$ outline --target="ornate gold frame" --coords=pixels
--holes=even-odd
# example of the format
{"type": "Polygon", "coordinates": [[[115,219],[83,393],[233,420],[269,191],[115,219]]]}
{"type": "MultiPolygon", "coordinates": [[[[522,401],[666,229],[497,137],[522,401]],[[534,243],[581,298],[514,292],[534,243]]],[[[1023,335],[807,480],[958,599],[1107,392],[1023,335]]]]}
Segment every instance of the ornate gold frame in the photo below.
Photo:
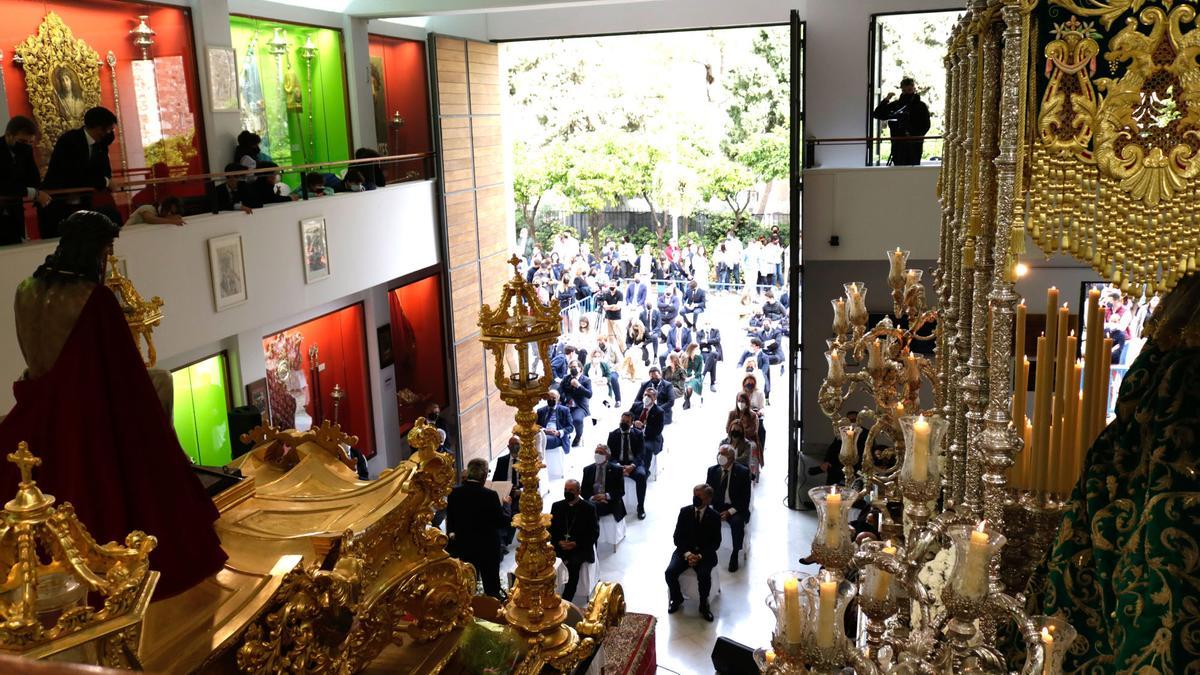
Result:
{"type": "Polygon", "coordinates": [[[36,32],[14,48],[14,61],[23,67],[27,94],[36,120],[40,127],[40,148],[49,154],[61,133],[82,125],[82,111],[101,104],[101,89],[99,68],[101,64],[99,54],[83,40],[75,38],[71,30],[55,12],[49,12],[36,32]],[[78,119],[70,119],[65,114],[53,78],[65,68],[71,73],[78,92],[80,115],[78,119]]]}

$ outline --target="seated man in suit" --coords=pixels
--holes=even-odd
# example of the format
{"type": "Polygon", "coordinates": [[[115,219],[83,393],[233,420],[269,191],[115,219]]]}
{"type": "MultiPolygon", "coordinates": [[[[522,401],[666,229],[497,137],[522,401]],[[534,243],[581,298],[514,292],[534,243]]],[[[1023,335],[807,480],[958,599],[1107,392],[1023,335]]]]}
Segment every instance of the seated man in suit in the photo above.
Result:
{"type": "Polygon", "coordinates": [[[776,322],[785,321],[788,315],[788,309],[784,304],[775,298],[774,291],[768,288],[764,293],[765,297],[763,304],[761,308],[765,318],[776,322]]]}
{"type": "Polygon", "coordinates": [[[697,280],[693,279],[688,282],[688,286],[683,295],[683,310],[682,315],[688,327],[694,330],[701,315],[706,310],[706,291],[699,287],[697,280]]]}
{"type": "Polygon", "coordinates": [[[699,328],[695,335],[696,342],[699,345],[704,364],[703,374],[710,377],[710,391],[715,391],[717,364],[723,360],[723,349],[719,329],[712,328],[708,319],[701,316],[698,321],[699,328]]]}
{"type": "Polygon", "coordinates": [[[649,469],[653,456],[661,452],[663,445],[662,433],[663,427],[663,414],[661,408],[657,405],[653,392],[646,392],[636,401],[629,411],[634,428],[643,432],[644,462],[645,466],[649,469]]]}
{"type": "Polygon", "coordinates": [[[710,506],[713,496],[713,488],[705,483],[694,486],[692,503],[680,510],[674,532],[675,549],[664,575],[669,591],[668,613],[674,614],[684,603],[678,577],[689,568],[695,570],[700,598],[700,614],[707,621],[712,622],[714,618],[709,606],[708,597],[711,590],[712,572],[717,563],[717,551],[721,542],[720,516],[710,506]]]}
{"type": "Polygon", "coordinates": [[[248,214],[252,213],[253,209],[249,204],[255,203],[255,198],[249,195],[251,176],[239,175],[239,172],[244,172],[246,168],[236,163],[232,163],[225,166],[226,175],[222,184],[211,183],[209,187],[209,201],[211,212],[215,214],[224,211],[241,211],[248,214]]]}
{"type": "Polygon", "coordinates": [[[609,434],[607,444],[612,462],[620,467],[624,475],[634,480],[637,494],[637,513],[639,521],[645,519],[645,499],[647,483],[647,474],[644,445],[644,431],[633,426],[633,416],[629,411],[621,415],[619,427],[609,434]]]}
{"type": "Polygon", "coordinates": [[[519,513],[521,488],[516,466],[520,445],[519,437],[513,435],[508,442],[508,453],[498,456],[492,478],[492,482],[507,481],[512,485],[507,498],[503,500],[506,515],[509,519],[508,525],[502,530],[505,547],[511,545],[516,531],[511,522],[512,517],[519,513]]]}
{"type": "Polygon", "coordinates": [[[766,380],[763,386],[763,392],[768,403],[769,401],[771,386],[770,361],[768,356],[763,351],[763,341],[758,337],[752,337],[750,341],[750,349],[744,352],[736,363],[743,364],[748,360],[753,361],[759,371],[763,373],[766,380]]]}
{"type": "Polygon", "coordinates": [[[673,284],[668,284],[658,298],[657,307],[661,317],[663,325],[667,326],[671,325],[678,316],[681,309],[681,304],[679,299],[675,294],[673,284]]]}
{"type": "Polygon", "coordinates": [[[578,447],[582,442],[585,421],[590,415],[590,400],[593,394],[591,380],[582,373],[580,364],[576,360],[568,366],[568,374],[559,382],[559,393],[562,401],[571,414],[574,437],[571,447],[578,447]]]}
{"type": "Polygon", "coordinates": [[[559,403],[560,396],[558,391],[552,389],[546,393],[546,406],[537,410],[537,422],[546,435],[546,445],[547,449],[562,448],[565,453],[569,453],[570,447],[568,441],[571,437],[573,430],[573,424],[570,411],[564,406],[559,403]]]}
{"type": "Polygon", "coordinates": [[[595,447],[594,464],[584,467],[582,480],[580,484],[582,497],[591,502],[595,506],[598,517],[612,515],[615,521],[622,521],[627,514],[624,502],[624,473],[619,465],[609,462],[609,451],[606,445],[600,444],[595,447]]]}
{"type": "MultiPolygon", "coordinates": [[[[647,298],[640,313],[636,316],[645,329],[645,343],[642,349],[643,365],[650,366],[650,350],[653,349],[653,357],[657,362],[659,350],[659,344],[664,340],[662,316],[655,306],[652,299],[647,298]]],[[[627,348],[632,345],[627,339],[627,348]]]]}
{"type": "Polygon", "coordinates": [[[641,385],[636,398],[640,399],[648,392],[654,393],[655,400],[662,413],[664,426],[671,423],[672,412],[674,401],[674,394],[673,387],[662,378],[661,371],[658,366],[651,366],[649,370],[649,379],[641,385]]]}
{"type": "Polygon", "coordinates": [[[649,286],[643,277],[639,276],[630,280],[625,289],[624,298],[631,311],[637,310],[645,304],[647,300],[649,290],[649,286]]]}
{"type": "Polygon", "coordinates": [[[660,356],[659,363],[660,367],[665,367],[667,354],[681,354],[691,344],[693,335],[691,329],[686,326],[682,317],[676,317],[673,323],[667,332],[666,338],[667,352],[660,356]]]}
{"type": "Polygon", "coordinates": [[[721,520],[729,523],[731,532],[733,549],[728,568],[730,572],[736,572],[739,567],[739,554],[743,545],[746,524],[750,517],[751,481],[749,469],[735,461],[735,450],[732,445],[724,444],[718,449],[717,464],[708,469],[706,483],[714,488],[715,492],[713,506],[721,520]]]}
{"type": "Polygon", "coordinates": [[[465,562],[471,563],[480,574],[486,595],[501,599],[499,568],[501,556],[500,530],[508,526],[508,520],[503,511],[500,499],[496,492],[484,486],[488,470],[487,460],[476,458],[468,462],[465,482],[452,490],[448,497],[446,510],[447,528],[450,538],[447,548],[449,554],[465,562]]]}
{"type": "Polygon", "coordinates": [[[569,478],[564,485],[564,499],[552,504],[549,536],[557,557],[562,560],[568,571],[568,579],[564,587],[562,597],[571,601],[576,593],[580,569],[584,563],[595,563],[595,546],[599,534],[598,517],[592,504],[580,497],[580,482],[569,478]]]}
{"type": "Polygon", "coordinates": [[[784,363],[785,357],[783,346],[783,339],[787,334],[787,329],[778,322],[767,318],[756,335],[763,342],[763,352],[767,357],[769,364],[776,365],[784,363]]]}
{"type": "MultiPolygon", "coordinates": [[[[74,212],[92,208],[93,191],[107,190],[113,187],[109,148],[115,138],[116,114],[104,107],[94,107],[84,112],[83,127],[64,131],[55,143],[42,185],[46,190],[78,188],[91,188],[86,192],[56,195],[51,202],[39,211],[39,235],[44,239],[59,237],[59,222],[74,212]]],[[[101,210],[118,222],[124,219],[106,207],[101,210]]]]}

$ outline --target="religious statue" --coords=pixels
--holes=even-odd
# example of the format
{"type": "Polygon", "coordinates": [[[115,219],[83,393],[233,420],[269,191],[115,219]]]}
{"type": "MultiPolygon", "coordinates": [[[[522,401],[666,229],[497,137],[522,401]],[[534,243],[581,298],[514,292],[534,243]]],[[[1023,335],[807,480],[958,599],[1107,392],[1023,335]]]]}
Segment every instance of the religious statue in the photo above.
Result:
{"type": "MultiPolygon", "coordinates": [[[[220,570],[226,558],[212,526],[219,514],[194,474],[161,403],[116,297],[103,283],[107,261],[120,228],[101,213],[81,211],[65,219],[56,251],[17,289],[15,307],[16,333],[28,370],[14,385],[16,405],[0,424],[0,448],[16,448],[21,441],[37,448],[47,463],[37,482],[62,502],[68,502],[99,543],[121,540],[131,531],[140,530],[157,538],[159,544],[151,556],[151,568],[161,572],[157,598],[177,594],[220,570]]],[[[0,466],[0,494],[15,494],[20,476],[12,464],[0,466]]]]}
{"type": "Polygon", "coordinates": [[[1186,277],[1162,302],[1146,328],[1149,339],[1124,378],[1116,404],[1116,418],[1093,443],[1065,511],[1063,522],[1050,556],[1032,590],[1032,599],[1046,615],[1061,614],[1078,630],[1078,642],[1067,657],[1066,672],[1140,672],[1183,673],[1200,661],[1200,645],[1195,641],[1196,609],[1200,604],[1196,557],[1200,544],[1196,523],[1200,521],[1200,479],[1196,471],[1200,420],[1196,415],[1200,400],[1200,274],[1186,277]]]}

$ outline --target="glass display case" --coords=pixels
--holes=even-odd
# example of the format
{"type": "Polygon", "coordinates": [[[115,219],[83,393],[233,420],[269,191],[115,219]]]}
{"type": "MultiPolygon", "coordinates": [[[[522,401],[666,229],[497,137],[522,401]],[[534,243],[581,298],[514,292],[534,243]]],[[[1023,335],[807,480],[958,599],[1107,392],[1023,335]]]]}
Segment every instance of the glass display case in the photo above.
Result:
{"type": "Polygon", "coordinates": [[[389,291],[389,302],[391,318],[391,350],[394,359],[398,409],[401,431],[405,433],[430,405],[435,403],[445,408],[449,402],[446,371],[446,359],[443,321],[441,275],[435,274],[389,291]]]}
{"type": "Polygon", "coordinates": [[[263,157],[281,166],[344,160],[351,156],[348,122],[342,39],[341,33],[335,30],[233,15],[230,20],[233,45],[236,55],[242,128],[261,135],[263,157]]]}
{"type": "Polygon", "coordinates": [[[425,46],[423,42],[371,34],[369,38],[371,85],[378,152],[385,155],[424,153],[431,151],[430,117],[425,46]]]}
{"type": "Polygon", "coordinates": [[[193,462],[205,466],[222,466],[231,461],[232,449],[228,417],[229,403],[227,357],[222,353],[173,371],[173,414],[174,426],[180,443],[193,462]]]}

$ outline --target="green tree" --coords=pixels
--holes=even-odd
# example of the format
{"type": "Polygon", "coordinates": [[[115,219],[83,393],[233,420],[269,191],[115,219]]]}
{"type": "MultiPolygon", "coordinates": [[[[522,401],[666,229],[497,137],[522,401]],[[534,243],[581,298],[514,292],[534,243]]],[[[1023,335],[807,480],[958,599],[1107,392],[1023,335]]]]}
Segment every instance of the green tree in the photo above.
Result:
{"type": "Polygon", "coordinates": [[[526,143],[519,141],[513,145],[513,195],[514,202],[521,215],[521,226],[528,228],[531,237],[535,234],[539,209],[545,197],[563,182],[564,174],[564,159],[561,145],[556,144],[537,151],[532,150],[526,143]]]}
{"type": "Polygon", "coordinates": [[[600,247],[600,233],[603,226],[603,211],[618,202],[631,183],[628,167],[620,150],[621,142],[618,138],[601,134],[587,134],[574,138],[564,156],[563,178],[560,191],[572,209],[589,215],[589,229],[593,252],[598,252],[600,247]]]}
{"type": "Polygon", "coordinates": [[[705,168],[700,190],[701,195],[706,202],[715,199],[719,199],[728,205],[734,216],[734,226],[742,224],[745,211],[749,208],[752,197],[751,190],[755,183],[755,178],[748,168],[737,162],[718,156],[705,168]]]}

